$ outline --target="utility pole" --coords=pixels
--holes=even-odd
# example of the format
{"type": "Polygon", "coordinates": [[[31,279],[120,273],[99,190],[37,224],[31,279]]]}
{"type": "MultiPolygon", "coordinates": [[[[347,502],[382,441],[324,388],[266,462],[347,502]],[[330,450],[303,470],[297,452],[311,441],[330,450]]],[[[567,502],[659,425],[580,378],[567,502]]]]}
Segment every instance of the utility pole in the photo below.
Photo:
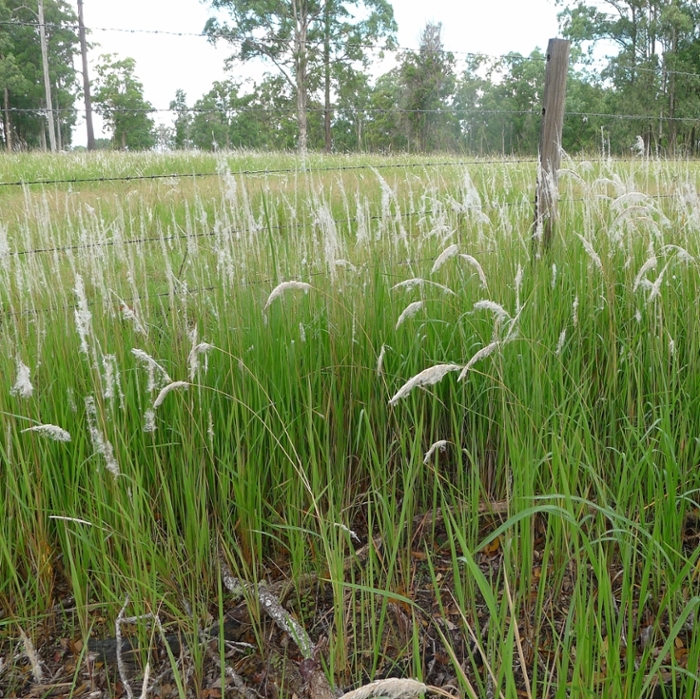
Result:
{"type": "Polygon", "coordinates": [[[52,152],[56,152],[57,148],[51,94],[51,87],[49,73],[47,46],[44,15],[44,0],[38,0],[38,14],[40,34],[43,68],[47,117],[50,146],[52,152]]]}
{"type": "Polygon", "coordinates": [[[79,27],[79,35],[81,50],[83,74],[84,96],[86,117],[87,135],[87,150],[95,150],[95,141],[92,116],[90,85],[88,71],[87,46],[83,12],[83,0],[77,0],[78,7],[79,27]]]}
{"type": "Polygon", "coordinates": [[[550,246],[557,215],[557,196],[558,172],[560,161],[567,78],[570,48],[570,42],[562,39],[550,39],[548,46],[539,151],[539,160],[535,201],[535,214],[533,242],[536,249],[546,249],[550,246]]]}

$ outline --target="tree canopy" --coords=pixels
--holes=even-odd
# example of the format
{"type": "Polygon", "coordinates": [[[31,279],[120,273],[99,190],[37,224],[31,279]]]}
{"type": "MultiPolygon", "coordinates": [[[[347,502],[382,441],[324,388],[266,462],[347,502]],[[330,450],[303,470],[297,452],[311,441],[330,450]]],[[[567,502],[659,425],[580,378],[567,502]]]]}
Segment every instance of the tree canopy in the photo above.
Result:
{"type": "Polygon", "coordinates": [[[382,38],[386,39],[386,46],[391,47],[396,26],[391,5],[387,0],[208,0],[213,9],[226,12],[231,18],[230,23],[213,16],[206,24],[205,31],[212,40],[223,39],[235,46],[234,57],[243,61],[258,57],[268,60],[294,91],[296,99],[296,117],[298,125],[298,147],[301,153],[306,151],[308,143],[308,115],[310,95],[323,83],[326,97],[325,111],[329,113],[331,83],[355,64],[366,66],[368,59],[368,48],[382,38]]]}
{"type": "Polygon", "coordinates": [[[0,88],[2,97],[3,141],[7,149],[43,147],[47,139],[46,107],[52,107],[56,118],[58,143],[61,148],[71,144],[72,130],[76,120],[75,104],[79,90],[74,63],[78,42],[75,26],[77,18],[70,4],[64,0],[44,0],[44,13],[46,29],[50,82],[52,87],[52,105],[46,105],[36,3],[31,6],[22,0],[0,0],[0,88]]]}
{"type": "Polygon", "coordinates": [[[112,133],[112,142],[114,147],[120,149],[149,149],[155,145],[154,123],[149,114],[153,109],[151,104],[144,99],[142,84],[135,75],[136,64],[133,58],[118,59],[115,55],[108,54],[102,57],[96,68],[97,79],[93,102],[97,111],[105,120],[112,133]]]}
{"type": "MultiPolygon", "coordinates": [[[[133,59],[108,55],[97,61],[94,78],[95,110],[104,116],[115,148],[236,148],[395,152],[448,150],[457,152],[536,155],[545,69],[545,54],[536,47],[527,55],[488,56],[469,53],[466,45],[454,54],[444,48],[440,23],[426,23],[416,49],[398,49],[395,37],[397,28],[390,0],[203,0],[214,14],[203,29],[210,40],[227,42],[232,50],[225,79],[216,82],[188,105],[187,95],[179,89],[170,103],[173,124],[154,126],[152,105],[147,101],[133,59]],[[264,60],[270,71],[255,82],[244,82],[237,71],[241,61],[264,60]],[[388,57],[383,73],[377,69],[380,57],[388,57]]],[[[644,152],[669,155],[698,153],[700,140],[700,5],[697,0],[557,0],[561,33],[572,42],[563,142],[567,151],[629,153],[632,147],[642,142],[644,152]]],[[[47,106],[38,29],[37,0],[0,0],[0,115],[4,124],[0,136],[6,149],[46,148],[49,131],[48,106],[57,119],[59,147],[69,147],[77,118],[80,89],[75,59],[78,44],[77,19],[68,0],[44,0],[51,104],[47,106]]]]}

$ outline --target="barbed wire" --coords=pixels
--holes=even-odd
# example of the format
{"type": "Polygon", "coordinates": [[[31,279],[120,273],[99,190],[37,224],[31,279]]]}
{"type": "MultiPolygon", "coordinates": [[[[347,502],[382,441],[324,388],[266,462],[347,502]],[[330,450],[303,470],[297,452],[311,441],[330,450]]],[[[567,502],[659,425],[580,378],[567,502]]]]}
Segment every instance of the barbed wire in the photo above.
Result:
{"type": "MultiPolygon", "coordinates": [[[[187,296],[214,291],[221,288],[220,286],[204,286],[200,287],[189,288],[152,293],[140,297],[130,296],[118,299],[128,305],[153,298],[159,299],[171,296],[187,296]]],[[[7,318],[42,315],[59,311],[77,311],[79,307],[77,303],[50,307],[30,309],[21,311],[13,311],[0,309],[0,316],[7,318]]],[[[434,262],[438,256],[431,256],[411,259],[386,265],[391,269],[429,262],[434,262]]],[[[258,286],[276,283],[277,279],[267,276],[265,278],[242,281],[238,283],[238,287],[249,286],[258,286]]],[[[471,250],[472,255],[486,255],[498,252],[496,248],[485,248],[478,250],[471,250]]],[[[319,270],[308,273],[307,278],[312,279],[323,276],[328,276],[332,273],[327,270],[319,270]]],[[[87,308],[95,308],[100,301],[88,301],[87,308]]],[[[186,286],[178,277],[174,279],[182,286],[186,286]]],[[[382,270],[381,276],[390,276],[388,272],[382,270]]]]}
{"type": "MultiPolygon", "coordinates": [[[[381,51],[407,52],[418,53],[422,51],[458,55],[473,58],[528,61],[546,63],[546,56],[525,56],[518,53],[492,54],[448,49],[420,48],[402,46],[397,44],[384,46],[374,43],[350,42],[343,45],[349,48],[375,49],[381,51]]],[[[115,27],[86,27],[87,31],[107,33],[138,34],[160,36],[202,38],[209,40],[216,40],[221,39],[231,43],[243,44],[247,40],[237,37],[233,32],[217,31],[214,35],[206,32],[115,27]]],[[[679,76],[700,79],[700,73],[695,72],[669,69],[663,64],[655,67],[627,66],[614,66],[619,70],[635,73],[648,73],[679,76]]],[[[0,26],[19,26],[37,28],[43,27],[49,29],[79,31],[79,25],[68,24],[44,23],[16,20],[0,20],[0,26]]],[[[288,40],[279,38],[278,43],[288,43],[288,40]]],[[[274,38],[267,37],[265,41],[274,41],[274,38]]]]}
{"type": "MultiPolygon", "coordinates": [[[[137,245],[218,237],[222,237],[222,232],[208,231],[207,232],[182,235],[178,234],[107,240],[63,246],[36,248],[5,252],[4,257],[22,257],[34,255],[76,252],[98,248],[137,245]]],[[[234,228],[229,232],[236,235],[259,232],[264,229],[283,231],[291,229],[303,229],[314,225],[313,219],[308,221],[251,227],[234,228]]],[[[431,210],[392,213],[388,217],[384,215],[373,215],[366,217],[364,221],[374,221],[404,219],[437,215],[441,213],[431,210]]],[[[485,208],[504,208],[518,207],[530,210],[534,205],[531,199],[523,198],[518,201],[488,202],[486,207],[479,207],[479,211],[485,208]]],[[[355,217],[340,219],[333,219],[332,223],[337,226],[358,223],[363,219],[355,217]]],[[[559,200],[559,206],[585,202],[587,197],[570,197],[559,200]]],[[[665,199],[676,198],[683,195],[679,193],[664,194],[656,193],[645,195],[651,199],[665,199]]],[[[472,207],[475,211],[478,207],[472,207]]]]}
{"type": "MultiPolygon", "coordinates": [[[[423,109],[412,109],[399,107],[383,108],[340,106],[336,105],[330,108],[334,114],[339,115],[350,113],[356,116],[366,115],[371,116],[386,114],[405,114],[459,115],[463,118],[474,116],[514,116],[541,115],[541,108],[535,108],[518,110],[512,109],[489,109],[450,107],[423,109]]],[[[243,106],[226,108],[222,107],[200,107],[141,108],[116,108],[105,110],[104,117],[113,114],[168,114],[219,115],[226,118],[231,118],[244,114],[271,114],[296,116],[297,111],[295,107],[285,107],[243,106]]],[[[696,117],[669,116],[661,114],[622,114],[614,113],[566,111],[564,117],[571,117],[642,121],[692,123],[700,123],[700,114],[696,117]]],[[[49,110],[42,108],[11,108],[7,111],[22,114],[31,114],[43,118],[48,112],[72,114],[86,111],[76,107],[59,108],[49,110]]],[[[325,107],[307,107],[308,114],[322,114],[326,111],[325,107]]]]}
{"type": "MultiPolygon", "coordinates": [[[[188,172],[177,172],[153,174],[88,177],[68,177],[64,178],[0,181],[0,188],[37,186],[95,184],[117,182],[132,182],[190,178],[195,179],[226,176],[237,177],[257,177],[290,174],[302,174],[309,175],[348,171],[426,168],[483,166],[490,165],[531,165],[539,163],[538,157],[521,157],[503,156],[498,158],[492,157],[452,160],[403,162],[332,166],[328,167],[307,167],[303,166],[271,169],[250,169],[230,171],[188,172]]],[[[585,160],[590,163],[608,163],[608,158],[590,158],[585,160]]],[[[639,160],[633,157],[616,157],[615,162],[629,162],[639,160]]]]}
{"type": "Polygon", "coordinates": [[[616,69],[631,73],[649,73],[656,74],[661,73],[667,75],[671,75],[688,77],[700,79],[700,73],[697,73],[685,71],[669,70],[665,69],[664,66],[659,66],[655,68],[634,67],[622,66],[613,66],[612,69],[616,69]]]}
{"type": "MultiPolygon", "coordinates": [[[[349,42],[342,45],[346,48],[373,49],[378,51],[419,53],[424,52],[461,55],[466,57],[528,61],[540,62],[544,64],[546,60],[546,56],[525,56],[512,52],[504,54],[489,54],[448,49],[420,48],[402,46],[398,44],[381,45],[374,43],[349,42]]],[[[230,43],[243,44],[247,41],[238,37],[232,32],[219,31],[214,35],[204,32],[107,27],[86,27],[86,31],[123,33],[124,34],[136,34],[199,38],[204,38],[208,40],[216,40],[221,39],[230,43]]],[[[49,29],[80,31],[78,25],[47,23],[42,24],[37,22],[13,20],[0,21],[0,26],[19,26],[37,28],[43,27],[49,29]]],[[[300,43],[317,45],[321,42],[301,41],[300,43]]],[[[290,43],[285,39],[277,39],[277,43],[290,43]]],[[[275,41],[275,39],[268,37],[265,41],[275,41]]]]}
{"type": "Polygon", "coordinates": [[[144,175],[133,175],[80,178],[21,180],[0,182],[0,187],[8,187],[44,185],[121,182],[148,180],[215,177],[224,175],[233,176],[262,176],[286,174],[309,174],[347,171],[429,167],[466,166],[479,165],[537,163],[537,158],[508,158],[494,159],[490,159],[425,162],[389,163],[368,164],[314,168],[288,168],[249,170],[241,170],[229,172],[209,172],[171,173],[144,175]]]}
{"type": "MultiPolygon", "coordinates": [[[[90,243],[84,243],[67,246],[60,246],[13,251],[5,253],[7,257],[19,257],[37,254],[53,254],[59,252],[63,253],[105,247],[114,247],[118,245],[130,245],[198,239],[221,236],[221,232],[209,231],[204,233],[179,235],[155,236],[136,238],[130,238],[119,240],[114,239],[90,243]]],[[[279,231],[293,229],[301,229],[309,226],[313,222],[295,222],[297,223],[279,224],[269,226],[237,228],[233,229],[231,233],[240,234],[251,233],[268,228],[279,231]]],[[[422,212],[398,212],[391,215],[391,219],[400,218],[412,218],[418,216],[426,216],[433,215],[432,210],[422,212]]],[[[361,219],[355,218],[333,219],[333,225],[356,223],[361,219]]],[[[366,220],[371,221],[383,220],[381,215],[368,216],[366,220]]]]}
{"type": "Polygon", "coordinates": [[[700,122],[700,114],[696,117],[672,117],[659,114],[655,115],[627,114],[611,114],[599,112],[572,112],[564,112],[564,117],[605,118],[619,120],[654,121],[695,123],[700,122]]]}
{"type": "MultiPolygon", "coordinates": [[[[296,114],[296,107],[289,107],[241,106],[227,108],[205,107],[133,108],[110,108],[101,111],[118,114],[159,113],[232,114],[252,112],[283,114],[296,114]]],[[[335,112],[351,111],[370,114],[399,113],[475,113],[491,115],[496,114],[510,114],[515,115],[540,114],[542,110],[534,109],[521,110],[495,109],[482,109],[447,107],[443,108],[413,109],[399,107],[385,108],[372,108],[336,106],[331,109],[335,112]]],[[[30,113],[43,117],[47,112],[60,113],[83,113],[85,108],[71,107],[59,107],[54,109],[36,108],[10,108],[6,111],[18,113],[30,113]]],[[[307,113],[325,113],[325,107],[307,107],[307,113]]]]}

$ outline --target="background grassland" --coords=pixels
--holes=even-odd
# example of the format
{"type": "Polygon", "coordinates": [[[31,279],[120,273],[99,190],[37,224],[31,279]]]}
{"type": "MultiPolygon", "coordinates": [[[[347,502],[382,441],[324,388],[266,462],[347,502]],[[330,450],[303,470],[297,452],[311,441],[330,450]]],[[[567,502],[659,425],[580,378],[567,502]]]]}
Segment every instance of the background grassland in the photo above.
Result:
{"type": "MultiPolygon", "coordinates": [[[[315,640],[328,636],[327,675],[344,688],[369,677],[400,674],[501,695],[639,697],[661,676],[686,697],[696,690],[700,644],[696,631],[700,396],[698,305],[700,206],[697,165],[683,161],[568,162],[561,176],[561,221],[553,248],[540,258],[530,244],[534,164],[364,158],[310,159],[242,153],[223,155],[16,156],[5,161],[2,182],[204,172],[213,176],[0,188],[0,457],[0,629],[8,659],[20,626],[41,642],[68,593],[74,600],[63,620],[75,635],[108,634],[127,594],[134,614],[158,612],[167,625],[195,640],[199,626],[231,606],[221,580],[221,559],[248,583],[290,579],[289,606],[315,640]],[[389,406],[389,400],[405,382],[428,367],[449,362],[462,366],[495,339],[502,343],[458,381],[458,372],[389,406]],[[56,442],[26,427],[55,424],[71,433],[70,443],[56,442]],[[288,279],[309,283],[309,291],[287,290],[265,307],[271,290],[288,279]],[[371,545],[366,561],[347,570],[356,546],[351,531],[371,545]],[[23,397],[18,375],[27,366],[34,391],[23,397]],[[159,391],[172,381],[185,381],[154,408],[159,391]],[[419,300],[423,307],[396,326],[405,307],[419,300]],[[310,572],[327,582],[309,592],[304,582],[310,572]]],[[[181,693],[202,680],[204,659],[194,651],[194,677],[181,693]]],[[[0,677],[11,689],[12,669],[0,677]]]]}

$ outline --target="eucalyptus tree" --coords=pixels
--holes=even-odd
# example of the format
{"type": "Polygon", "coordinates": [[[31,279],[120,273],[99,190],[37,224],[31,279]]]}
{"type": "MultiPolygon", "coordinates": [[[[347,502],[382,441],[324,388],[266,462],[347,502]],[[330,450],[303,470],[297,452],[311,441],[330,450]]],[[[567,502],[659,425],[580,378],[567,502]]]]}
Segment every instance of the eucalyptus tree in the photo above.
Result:
{"type": "Polygon", "coordinates": [[[699,70],[698,59],[700,52],[700,10],[697,0],[565,0],[556,0],[562,8],[559,18],[563,34],[592,57],[597,43],[605,41],[617,50],[607,57],[603,76],[614,88],[608,91],[608,111],[641,116],[638,121],[626,119],[611,123],[610,128],[630,140],[634,135],[630,128],[641,132],[647,146],[665,146],[672,152],[691,132],[680,128],[685,122],[681,120],[697,113],[700,78],[691,75],[699,70]]]}
{"type": "Polygon", "coordinates": [[[326,123],[330,124],[330,102],[334,79],[333,66],[348,65],[366,62],[371,51],[380,39],[385,39],[384,46],[391,47],[396,29],[392,7],[388,0],[207,0],[216,15],[207,21],[205,31],[212,41],[222,39],[231,43],[236,49],[229,61],[262,58],[270,62],[294,91],[296,99],[296,113],[298,129],[298,150],[304,154],[308,146],[308,109],[312,94],[323,87],[326,118],[326,123]],[[226,13],[230,21],[221,17],[226,13]]]}
{"type": "Polygon", "coordinates": [[[144,99],[142,83],[138,79],[135,73],[136,64],[133,58],[118,59],[113,53],[101,56],[96,68],[96,88],[93,98],[97,113],[101,115],[112,132],[112,143],[114,148],[143,150],[152,148],[156,142],[153,120],[148,116],[153,110],[152,105],[144,99]]]}
{"type": "Polygon", "coordinates": [[[169,108],[175,114],[175,118],[173,128],[173,147],[178,150],[187,149],[192,147],[192,128],[193,116],[191,110],[187,107],[186,93],[181,89],[177,89],[175,99],[170,102],[169,108]]]}
{"type": "Polygon", "coordinates": [[[421,34],[418,52],[408,51],[403,53],[400,69],[400,77],[402,89],[400,102],[403,118],[416,149],[422,151],[437,148],[451,148],[458,125],[458,121],[450,109],[456,85],[455,64],[454,55],[444,49],[441,34],[442,24],[427,22],[421,34]]]}
{"type": "Polygon", "coordinates": [[[47,105],[38,20],[38,3],[25,0],[4,0],[0,5],[0,19],[4,21],[0,26],[0,86],[3,104],[3,134],[6,147],[35,147],[44,145],[46,138],[45,109],[53,108],[57,117],[58,147],[64,147],[70,143],[72,130],[76,117],[75,103],[79,88],[74,61],[78,48],[77,18],[72,6],[65,0],[43,0],[50,88],[52,105],[47,105]]]}

